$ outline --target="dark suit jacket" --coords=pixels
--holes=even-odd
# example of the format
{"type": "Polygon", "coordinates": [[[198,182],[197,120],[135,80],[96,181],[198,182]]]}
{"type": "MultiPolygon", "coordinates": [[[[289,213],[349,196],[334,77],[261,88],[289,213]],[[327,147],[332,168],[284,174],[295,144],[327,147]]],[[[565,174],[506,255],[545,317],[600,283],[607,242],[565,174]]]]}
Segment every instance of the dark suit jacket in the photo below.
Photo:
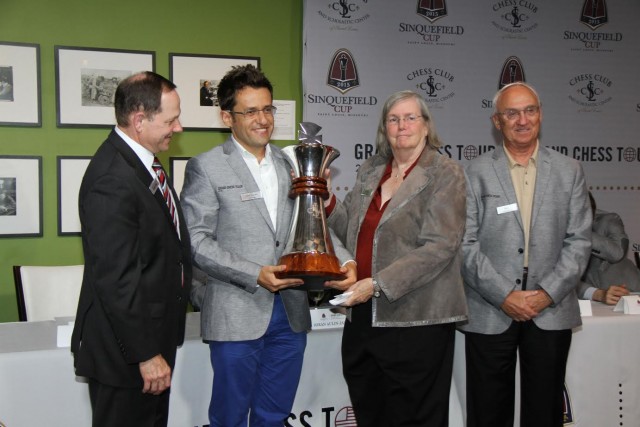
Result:
{"type": "Polygon", "coordinates": [[[179,239],[161,191],[150,192],[153,178],[134,152],[113,130],[108,138],[99,148],[85,173],[79,193],[79,205],[85,265],[83,281],[71,346],[75,359],[76,374],[94,379],[102,383],[118,387],[142,387],[142,381],[138,364],[160,353],[173,368],[177,346],[183,342],[186,310],[191,278],[190,244],[189,236],[177,197],[174,193],[181,226],[181,239],[179,239]]]}

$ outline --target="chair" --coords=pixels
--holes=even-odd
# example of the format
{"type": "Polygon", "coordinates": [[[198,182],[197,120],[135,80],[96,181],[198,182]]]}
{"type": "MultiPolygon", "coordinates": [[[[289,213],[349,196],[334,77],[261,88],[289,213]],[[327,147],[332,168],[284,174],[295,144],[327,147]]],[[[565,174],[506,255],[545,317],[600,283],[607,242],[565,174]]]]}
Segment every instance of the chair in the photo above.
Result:
{"type": "Polygon", "coordinates": [[[82,281],[84,265],[71,265],[69,266],[13,266],[19,321],[30,321],[51,320],[57,317],[75,317],[82,281]]]}

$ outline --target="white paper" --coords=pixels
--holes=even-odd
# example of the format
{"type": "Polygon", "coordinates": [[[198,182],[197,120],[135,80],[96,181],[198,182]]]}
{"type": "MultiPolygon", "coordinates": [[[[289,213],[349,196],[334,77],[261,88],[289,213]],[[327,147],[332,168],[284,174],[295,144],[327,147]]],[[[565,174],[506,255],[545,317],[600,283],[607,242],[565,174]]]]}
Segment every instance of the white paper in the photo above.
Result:
{"type": "Polygon", "coordinates": [[[336,305],[340,305],[346,301],[353,293],[353,291],[349,291],[351,292],[346,292],[338,295],[329,301],[329,303],[335,306],[336,305]]]}
{"type": "Polygon", "coordinates": [[[271,137],[272,140],[296,140],[295,129],[295,119],[296,115],[295,106],[295,101],[291,100],[274,100],[273,104],[277,109],[274,119],[274,130],[271,137]]]}
{"type": "Polygon", "coordinates": [[[57,347],[61,348],[66,347],[70,347],[71,340],[71,336],[73,331],[74,322],[72,321],[65,325],[61,325],[57,326],[57,347]]]}
{"type": "Polygon", "coordinates": [[[592,316],[592,310],[591,301],[589,300],[579,300],[579,304],[580,312],[581,316],[584,317],[592,316]]]}

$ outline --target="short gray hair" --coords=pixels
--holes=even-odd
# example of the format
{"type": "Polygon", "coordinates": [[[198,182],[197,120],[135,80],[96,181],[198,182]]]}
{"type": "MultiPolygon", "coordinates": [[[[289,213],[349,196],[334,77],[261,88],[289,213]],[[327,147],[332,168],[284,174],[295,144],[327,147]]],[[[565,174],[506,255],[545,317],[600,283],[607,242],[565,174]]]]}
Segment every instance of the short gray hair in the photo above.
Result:
{"type": "Polygon", "coordinates": [[[415,92],[408,90],[395,92],[387,99],[384,104],[378,127],[376,139],[376,146],[378,154],[386,158],[390,158],[392,154],[390,146],[386,136],[386,122],[388,111],[399,102],[410,99],[415,99],[419,106],[423,118],[428,129],[428,133],[426,143],[433,148],[439,148],[441,144],[436,132],[435,127],[426,102],[422,96],[415,92]]]}
{"type": "Polygon", "coordinates": [[[505,91],[513,87],[518,86],[524,87],[531,91],[536,99],[538,106],[541,106],[540,98],[536,90],[530,85],[526,83],[521,81],[510,83],[506,85],[497,91],[493,98],[493,115],[496,115],[498,113],[497,108],[497,104],[500,99],[505,91]]]}

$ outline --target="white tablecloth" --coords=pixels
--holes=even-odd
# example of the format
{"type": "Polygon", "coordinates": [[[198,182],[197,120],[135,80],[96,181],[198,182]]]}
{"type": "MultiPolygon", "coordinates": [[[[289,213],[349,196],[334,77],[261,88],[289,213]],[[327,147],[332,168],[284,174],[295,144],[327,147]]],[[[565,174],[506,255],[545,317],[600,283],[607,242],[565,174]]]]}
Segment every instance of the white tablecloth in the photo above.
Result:
{"type": "MultiPolygon", "coordinates": [[[[28,427],[41,425],[87,427],[90,423],[90,408],[87,385],[74,376],[72,358],[68,348],[56,348],[56,321],[0,324],[0,422],[9,427],[28,427]]],[[[583,318],[584,325],[574,332],[566,380],[575,425],[581,427],[630,426],[640,426],[640,367],[636,360],[640,352],[640,316],[615,314],[609,307],[593,302],[594,317],[583,318]]],[[[309,426],[320,427],[355,426],[345,421],[350,417],[348,395],[341,371],[340,344],[341,329],[310,332],[300,386],[291,416],[285,425],[297,427],[309,426]]],[[[198,337],[198,313],[188,315],[188,339],[178,353],[172,388],[169,426],[175,427],[200,427],[207,424],[207,410],[213,373],[210,368],[208,348],[198,337]]],[[[456,351],[450,403],[450,427],[462,427],[464,414],[464,336],[458,332],[456,339],[456,351]]]]}

